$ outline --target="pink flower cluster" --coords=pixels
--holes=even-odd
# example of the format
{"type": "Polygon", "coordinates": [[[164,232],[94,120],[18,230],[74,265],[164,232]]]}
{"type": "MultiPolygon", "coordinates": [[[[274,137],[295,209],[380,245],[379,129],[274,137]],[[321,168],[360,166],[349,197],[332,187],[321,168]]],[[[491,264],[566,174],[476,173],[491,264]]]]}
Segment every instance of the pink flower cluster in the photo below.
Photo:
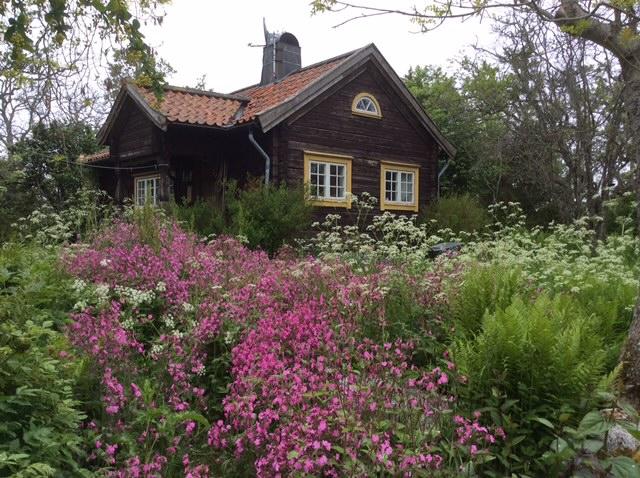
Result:
{"type": "MultiPolygon", "coordinates": [[[[68,335],[75,347],[91,358],[101,379],[104,416],[91,430],[99,443],[111,443],[110,448],[97,447],[92,452],[98,466],[106,464],[112,477],[186,476],[196,478],[217,476],[234,461],[239,467],[248,460],[257,476],[315,475],[320,476],[367,476],[379,473],[413,477],[419,469],[435,473],[445,464],[443,438],[448,433],[470,462],[501,436],[478,423],[449,413],[456,405],[451,386],[457,379],[453,363],[425,371],[412,365],[413,344],[402,339],[376,343],[366,337],[365,328],[385,329],[385,286],[392,275],[407,273],[385,267],[367,275],[355,273],[346,263],[323,263],[311,258],[281,257],[270,260],[264,253],[250,251],[231,238],[221,238],[210,244],[204,244],[174,225],[157,225],[159,243],[147,243],[141,227],[123,222],[114,225],[91,244],[69,252],[63,260],[69,272],[107,293],[107,301],[89,298],[87,308],[73,315],[68,335]],[[223,399],[218,390],[230,387],[223,399]]],[[[406,276],[414,286],[416,302],[424,306],[435,302],[439,285],[437,278],[406,276]]]]}

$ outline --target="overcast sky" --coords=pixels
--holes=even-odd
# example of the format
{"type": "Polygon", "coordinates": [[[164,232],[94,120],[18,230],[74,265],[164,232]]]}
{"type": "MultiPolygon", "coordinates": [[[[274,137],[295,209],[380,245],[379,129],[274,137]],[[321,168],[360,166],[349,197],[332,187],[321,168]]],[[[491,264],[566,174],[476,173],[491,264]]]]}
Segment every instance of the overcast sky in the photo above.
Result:
{"type": "MultiPolygon", "coordinates": [[[[300,41],[303,66],[361,47],[373,41],[399,75],[404,75],[410,66],[431,64],[449,67],[450,59],[460,55],[464,48],[473,43],[489,46],[492,42],[487,22],[472,21],[447,23],[435,31],[424,34],[414,32],[418,29],[407,18],[396,16],[383,16],[354,21],[335,29],[331,27],[353,15],[326,13],[312,16],[308,0],[173,0],[162,27],[146,30],[148,41],[157,47],[159,53],[177,72],[169,78],[170,83],[181,86],[194,85],[199,77],[206,74],[208,88],[221,92],[228,92],[258,82],[260,78],[262,55],[262,47],[248,47],[249,43],[263,45],[262,17],[266,18],[268,30],[287,31],[293,33],[300,41]]],[[[411,6],[414,2],[401,0],[362,1],[368,4],[384,4],[396,7],[411,6]]]]}

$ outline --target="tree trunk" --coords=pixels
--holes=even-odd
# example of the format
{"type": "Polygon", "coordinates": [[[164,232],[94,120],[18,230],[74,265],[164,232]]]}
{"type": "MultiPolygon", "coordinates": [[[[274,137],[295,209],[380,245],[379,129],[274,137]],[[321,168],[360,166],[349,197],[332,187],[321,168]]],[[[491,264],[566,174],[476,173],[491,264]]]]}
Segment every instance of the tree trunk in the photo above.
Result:
{"type": "Polygon", "coordinates": [[[630,163],[633,169],[633,185],[637,204],[636,209],[636,232],[640,231],[640,135],[640,94],[640,61],[635,57],[621,59],[622,73],[625,82],[625,86],[623,92],[624,108],[628,118],[628,126],[630,130],[627,137],[632,138],[629,151],[630,157],[630,163]]]}
{"type": "Polygon", "coordinates": [[[640,408],[640,295],[635,307],[632,321],[629,330],[626,342],[624,345],[620,359],[622,366],[621,378],[623,387],[623,396],[629,400],[636,408],[640,408]]]}
{"type": "MultiPolygon", "coordinates": [[[[640,138],[638,134],[640,130],[640,60],[621,59],[622,73],[625,83],[625,87],[623,91],[624,108],[628,118],[627,126],[630,130],[627,137],[631,139],[629,154],[630,154],[630,163],[633,169],[633,185],[637,204],[636,209],[636,232],[640,231],[640,138]]],[[[640,295],[637,300],[627,338],[622,351],[621,360],[623,366],[621,376],[624,395],[636,408],[640,408],[640,295]]]]}

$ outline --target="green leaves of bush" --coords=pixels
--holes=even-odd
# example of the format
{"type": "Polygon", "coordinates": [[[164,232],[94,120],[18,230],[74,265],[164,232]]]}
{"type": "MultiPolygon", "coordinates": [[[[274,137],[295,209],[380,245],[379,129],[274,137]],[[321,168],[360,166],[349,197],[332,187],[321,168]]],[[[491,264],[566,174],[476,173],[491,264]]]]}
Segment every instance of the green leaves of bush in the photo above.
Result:
{"type": "Polygon", "coordinates": [[[78,431],[84,415],[79,409],[79,403],[72,397],[75,380],[75,363],[65,351],[66,343],[61,333],[55,328],[61,314],[59,307],[64,307],[71,299],[64,292],[65,281],[55,280],[55,254],[24,247],[5,247],[0,254],[0,364],[0,476],[40,477],[45,476],[81,476],[84,472],[78,463],[80,457],[82,438],[78,431]]]}
{"type": "Polygon", "coordinates": [[[305,190],[301,188],[288,188],[284,186],[264,186],[257,184],[239,193],[239,198],[230,205],[234,224],[240,234],[246,237],[249,245],[253,248],[259,247],[273,255],[283,244],[292,244],[294,239],[310,227],[311,213],[311,207],[305,197],[305,190]]]}
{"type": "Polygon", "coordinates": [[[580,316],[580,309],[569,299],[561,297],[552,299],[544,293],[531,303],[518,297],[505,309],[486,313],[482,322],[482,329],[475,338],[457,343],[455,357],[462,372],[471,378],[470,388],[479,395],[488,395],[494,387],[525,405],[534,399],[553,405],[576,403],[596,385],[603,371],[604,354],[601,340],[591,327],[587,317],[580,316]]]}

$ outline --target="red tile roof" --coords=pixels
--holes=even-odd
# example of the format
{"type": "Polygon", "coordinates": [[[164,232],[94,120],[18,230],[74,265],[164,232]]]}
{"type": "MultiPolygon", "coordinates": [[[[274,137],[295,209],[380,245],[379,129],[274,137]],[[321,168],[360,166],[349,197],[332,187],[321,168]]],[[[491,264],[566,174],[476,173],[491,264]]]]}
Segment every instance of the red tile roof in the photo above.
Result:
{"type": "Polygon", "coordinates": [[[306,67],[293,73],[279,81],[265,85],[255,85],[228,95],[195,89],[167,86],[160,105],[152,90],[136,87],[150,107],[162,114],[169,123],[202,125],[217,127],[232,126],[254,120],[259,114],[277,106],[296,96],[307,87],[343,62],[351,54],[347,54],[306,67]]]}
{"type": "Polygon", "coordinates": [[[109,149],[104,149],[96,153],[88,155],[80,155],[77,162],[85,163],[89,163],[96,162],[104,160],[109,159],[110,155],[109,149]]]}
{"type": "Polygon", "coordinates": [[[265,111],[277,106],[286,101],[295,97],[303,90],[325,74],[332,70],[345,60],[344,56],[336,59],[327,61],[298,71],[286,77],[280,81],[262,86],[258,85],[236,92],[250,98],[250,100],[238,122],[244,122],[253,120],[255,116],[265,111]]]}
{"type": "Polygon", "coordinates": [[[171,123],[178,123],[211,126],[224,126],[233,124],[235,116],[242,105],[247,103],[248,99],[199,90],[166,86],[164,96],[160,104],[152,91],[144,88],[137,88],[149,105],[166,117],[167,121],[171,123]]]}

